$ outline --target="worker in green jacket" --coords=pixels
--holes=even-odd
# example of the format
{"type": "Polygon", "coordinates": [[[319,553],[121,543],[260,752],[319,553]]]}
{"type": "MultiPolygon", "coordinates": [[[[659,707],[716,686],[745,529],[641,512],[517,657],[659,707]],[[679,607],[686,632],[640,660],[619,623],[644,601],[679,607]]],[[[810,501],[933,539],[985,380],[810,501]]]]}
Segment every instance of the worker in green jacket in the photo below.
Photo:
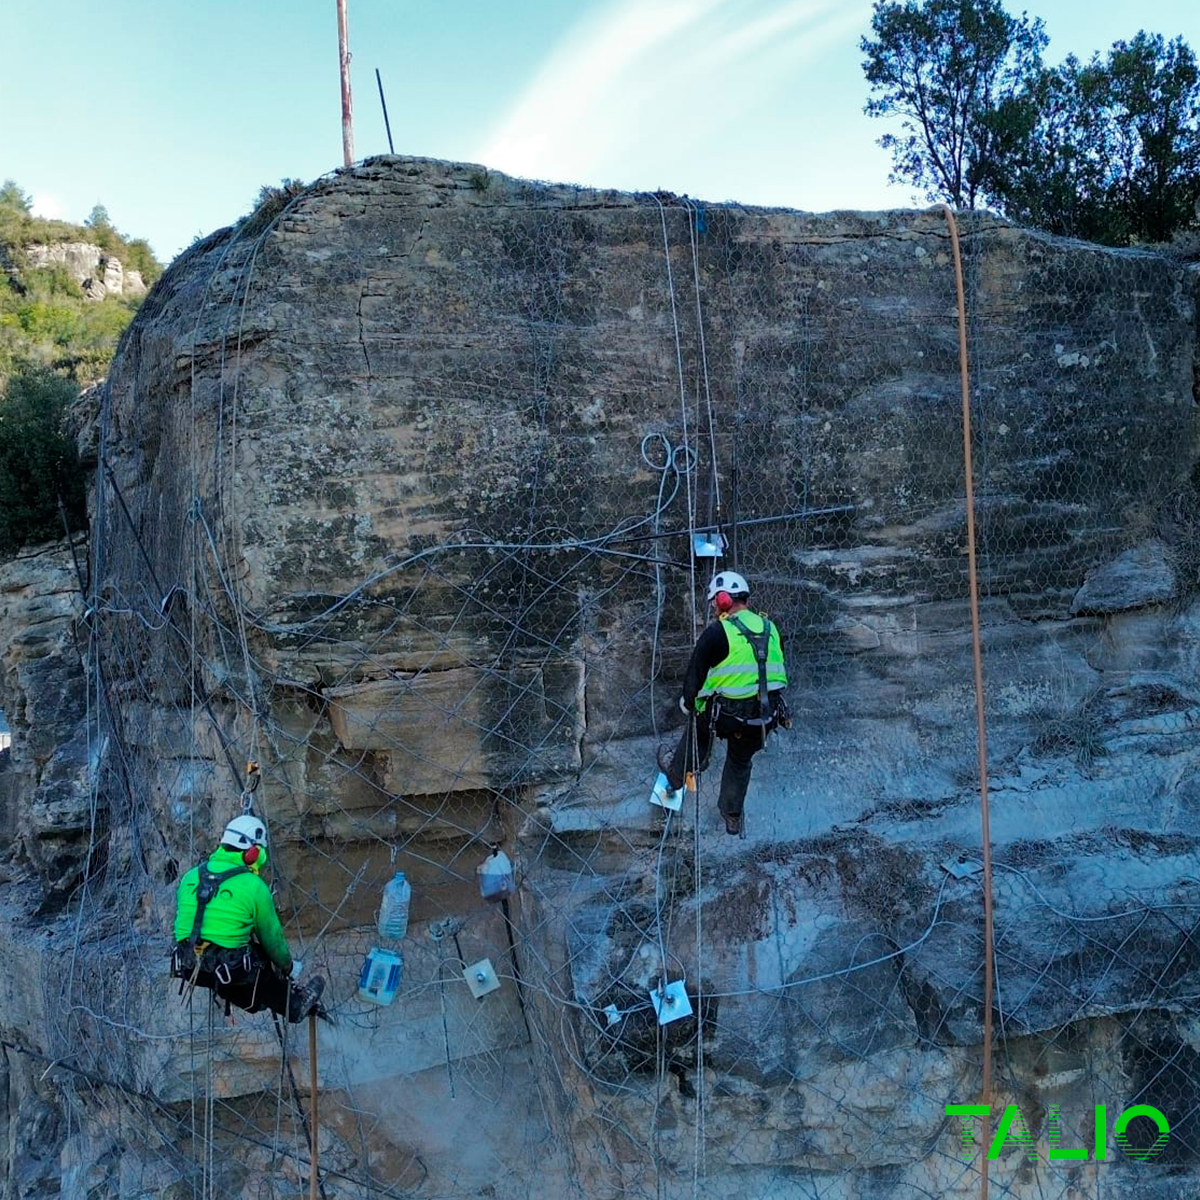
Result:
{"type": "Polygon", "coordinates": [[[714,734],[728,743],[717,803],[729,834],[742,832],[744,802],[751,775],[753,755],[765,746],[767,735],[780,724],[790,725],[790,717],[781,693],[788,681],[778,628],[769,619],[749,609],[749,583],[735,571],[723,571],[714,576],[706,592],[717,620],[708,625],[696,643],[685,674],[680,707],[690,721],[669,763],[660,763],[669,792],[680,795],[687,773],[706,769],[714,734]]]}
{"type": "Polygon", "coordinates": [[[303,965],[291,955],[268,887],[259,875],[268,858],[265,824],[252,814],[242,814],[226,824],[221,843],[207,860],[187,872],[179,882],[174,930],[176,945],[172,960],[172,974],[191,985],[210,988],[227,1003],[253,1013],[268,1008],[295,1023],[311,1012],[325,1015],[318,1002],[325,982],[320,975],[304,987],[297,983],[303,965]]]}

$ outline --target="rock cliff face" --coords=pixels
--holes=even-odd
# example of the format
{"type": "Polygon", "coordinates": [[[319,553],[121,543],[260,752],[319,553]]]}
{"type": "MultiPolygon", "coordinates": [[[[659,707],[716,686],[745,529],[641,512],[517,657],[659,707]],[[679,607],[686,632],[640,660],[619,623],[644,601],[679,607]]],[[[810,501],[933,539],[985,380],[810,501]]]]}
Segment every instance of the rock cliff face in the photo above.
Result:
{"type": "MultiPolygon", "coordinates": [[[[90,791],[87,767],[86,685],[75,639],[75,620],[81,612],[81,589],[70,547],[51,546],[28,550],[0,566],[0,626],[6,635],[0,657],[0,704],[16,734],[0,779],[0,835],[7,853],[19,847],[37,869],[47,902],[60,904],[78,883],[81,855],[86,855],[90,791]]],[[[74,553],[86,556],[86,546],[77,545],[74,553]]]]}
{"type": "MultiPolygon", "coordinates": [[[[260,761],[278,900],[289,937],[327,975],[339,1025],[320,1034],[327,1194],[877,1197],[978,1193],[943,1105],[977,1098],[982,1060],[985,941],[954,283],[944,218],[920,213],[810,215],[524,184],[475,168],[388,158],[336,176],[288,205],[194,246],[153,289],[123,343],[96,428],[97,486],[85,614],[15,563],[4,580],[6,629],[55,613],[44,634],[22,633],[0,663],[0,702],[16,735],[5,826],[19,835],[0,958],[43,983],[7,995],[0,1019],[16,1059],[62,1060],[41,1082],[65,1196],[191,1194],[213,1170],[219,1194],[253,1196],[263,1176],[285,1189],[303,1177],[302,1130],[273,1029],[259,1016],[227,1027],[175,1005],[164,972],[174,882],[235,810],[245,760],[260,761]],[[786,640],[795,724],[756,759],[745,841],[717,832],[714,770],[674,819],[646,803],[688,649],[710,563],[691,559],[690,531],[717,524],[786,640]],[[382,884],[400,866],[415,887],[401,996],[381,1010],[355,996],[382,884]],[[473,867],[499,841],[518,862],[519,891],[501,907],[480,901],[473,867]],[[660,1026],[649,993],[660,979],[683,980],[694,1014],[660,1026]],[[475,1000],[462,969],[487,956],[502,987],[475,1000]],[[214,1092],[214,1163],[200,1137],[205,1095],[214,1092]]],[[[1012,1196],[1173,1197],[1200,1181],[1197,842],[1198,584],[1197,274],[1160,257],[1059,242],[975,216],[963,228],[974,401],[975,480],[995,906],[995,1087],[1044,1147],[1055,1104],[1071,1145],[1093,1137],[1094,1105],[1156,1104],[1172,1120],[1171,1142],[1155,1163],[1027,1163],[1012,1145],[990,1169],[1012,1196]]],[[[33,1196],[44,1166],[13,1156],[8,1193],[33,1196]]],[[[32,1097],[28,1071],[8,1091],[32,1097]]]]}
{"type": "Polygon", "coordinates": [[[100,300],[107,295],[142,296],[148,291],[139,271],[125,270],[120,260],[96,245],[84,242],[61,242],[44,245],[34,244],[26,247],[24,253],[29,266],[35,269],[61,264],[81,287],[87,299],[100,300]]]}

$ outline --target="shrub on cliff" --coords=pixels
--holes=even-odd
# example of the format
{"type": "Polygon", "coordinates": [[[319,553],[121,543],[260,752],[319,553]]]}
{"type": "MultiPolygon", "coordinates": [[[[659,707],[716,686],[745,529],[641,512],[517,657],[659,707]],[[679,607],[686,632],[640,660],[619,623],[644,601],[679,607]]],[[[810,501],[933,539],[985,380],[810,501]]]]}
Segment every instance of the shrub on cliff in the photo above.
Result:
{"type": "Polygon", "coordinates": [[[64,429],[64,414],[78,393],[72,382],[49,370],[35,369],[9,377],[0,396],[0,554],[10,555],[27,544],[61,537],[64,533],[60,500],[70,529],[82,528],[87,520],[83,473],[79,464],[75,445],[64,429]]]}

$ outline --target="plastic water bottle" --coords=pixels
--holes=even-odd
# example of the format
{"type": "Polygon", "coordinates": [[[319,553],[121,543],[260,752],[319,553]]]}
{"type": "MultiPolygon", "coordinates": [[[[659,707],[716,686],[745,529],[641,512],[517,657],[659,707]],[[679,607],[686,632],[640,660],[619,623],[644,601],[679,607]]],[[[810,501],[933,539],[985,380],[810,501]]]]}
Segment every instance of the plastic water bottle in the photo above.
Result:
{"type": "Polygon", "coordinates": [[[403,974],[403,960],[400,954],[374,947],[367,954],[360,975],[358,994],[364,1001],[381,1006],[390,1005],[397,993],[403,974]]]}
{"type": "Polygon", "coordinates": [[[404,938],[407,930],[412,889],[403,872],[399,870],[383,889],[381,904],[378,915],[378,928],[381,938],[398,941],[404,938]]]}
{"type": "Polygon", "coordinates": [[[497,850],[477,866],[477,876],[481,897],[486,900],[496,902],[515,894],[515,885],[512,862],[503,850],[497,850]]]}

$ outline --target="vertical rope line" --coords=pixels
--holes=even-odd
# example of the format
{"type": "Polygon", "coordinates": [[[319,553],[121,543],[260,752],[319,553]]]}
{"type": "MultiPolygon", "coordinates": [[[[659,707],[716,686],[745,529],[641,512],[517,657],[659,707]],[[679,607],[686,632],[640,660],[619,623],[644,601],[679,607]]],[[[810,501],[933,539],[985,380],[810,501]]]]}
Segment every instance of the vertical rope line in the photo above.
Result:
{"type": "MultiPolygon", "coordinates": [[[[986,733],[976,551],[971,418],[971,398],[967,343],[965,289],[958,227],[955,214],[948,204],[939,207],[947,222],[952,248],[956,290],[963,440],[968,569],[976,717],[980,783],[980,811],[983,867],[984,931],[984,1015],[981,1103],[991,1106],[992,1051],[993,935],[992,874],[986,733]]],[[[982,1167],[980,1185],[980,1200],[988,1200],[988,1167],[987,1148],[990,1136],[990,1113],[984,1116],[982,1167]]]]}
{"type": "MultiPolygon", "coordinates": [[[[700,1180],[705,1173],[703,1164],[705,1140],[703,1017],[703,925],[701,811],[700,782],[697,778],[693,835],[694,849],[694,887],[696,898],[696,984],[696,1114],[694,1128],[692,1200],[700,1200],[700,1180]]],[[[696,208],[689,203],[689,226],[697,323],[710,447],[710,468],[718,528],[722,520],[719,477],[712,401],[704,334],[698,257],[696,208]]],[[[699,766],[698,744],[693,739],[695,766],[699,766]]],[[[689,521],[689,542],[693,539],[694,522],[689,521]]],[[[695,555],[689,557],[695,574],[695,555]]],[[[713,559],[713,573],[717,564],[713,559]]]]}
{"type": "MultiPolygon", "coordinates": [[[[676,356],[680,401],[683,466],[682,470],[689,529],[689,543],[688,547],[690,600],[689,605],[693,640],[696,635],[696,570],[691,541],[694,524],[694,504],[691,471],[699,456],[692,453],[690,445],[685,382],[678,311],[676,301],[665,207],[656,195],[660,219],[676,356]]],[[[659,850],[659,863],[656,872],[656,919],[660,956],[659,986],[664,994],[667,984],[667,944],[671,932],[663,930],[662,875],[662,854],[671,825],[671,814],[669,809],[659,850]]],[[[661,1200],[663,1188],[657,1112],[662,1100],[666,1061],[666,1042],[665,1027],[659,1024],[657,1028],[657,1091],[654,1141],[655,1153],[656,1193],[661,1200]]],[[[689,718],[693,770],[698,752],[695,723],[697,718],[692,714],[689,718]]]]}
{"type": "Polygon", "coordinates": [[[316,1012],[310,1012],[308,1019],[309,1023],[308,1036],[310,1067],[310,1108],[311,1130],[309,1179],[309,1192],[310,1200],[317,1200],[318,1194],[320,1149],[319,1144],[319,1089],[317,1055],[316,1012]]]}
{"type": "Polygon", "coordinates": [[[204,1200],[215,1200],[216,1193],[213,1177],[215,1155],[213,1147],[214,1127],[214,1111],[213,1094],[214,1078],[212,1054],[213,1049],[215,996],[210,994],[207,1009],[206,1091],[204,1120],[205,1130],[203,1190],[204,1200]]]}
{"type": "Polygon", "coordinates": [[[699,345],[710,449],[710,467],[712,475],[717,526],[721,526],[722,514],[719,473],[717,469],[717,454],[714,418],[703,322],[700,279],[698,263],[697,225],[697,206],[691,202],[687,202],[690,213],[689,226],[693,265],[693,275],[699,345]]]}
{"type": "MultiPolygon", "coordinates": [[[[691,452],[687,416],[686,394],[681,343],[665,210],[662,200],[655,197],[659,209],[676,354],[681,410],[682,439],[685,466],[684,475],[686,504],[689,517],[689,536],[694,522],[690,456],[691,452]]],[[[690,567],[691,609],[692,613],[693,637],[697,636],[696,621],[696,576],[694,556],[691,556],[690,567]]]]}

